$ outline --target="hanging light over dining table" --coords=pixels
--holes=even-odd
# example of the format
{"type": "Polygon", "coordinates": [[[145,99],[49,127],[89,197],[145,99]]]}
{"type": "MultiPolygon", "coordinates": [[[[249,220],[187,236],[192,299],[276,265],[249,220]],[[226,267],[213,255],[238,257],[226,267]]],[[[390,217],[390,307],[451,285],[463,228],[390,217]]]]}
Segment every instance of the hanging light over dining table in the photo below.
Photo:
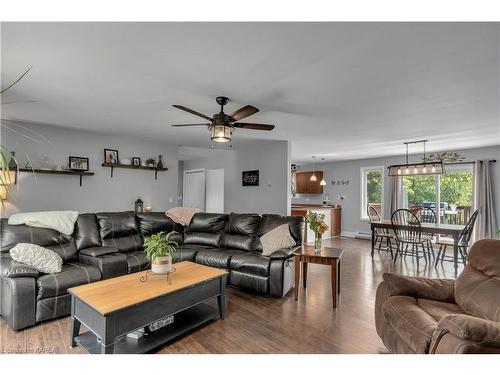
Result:
{"type": "Polygon", "coordinates": [[[429,175],[444,174],[444,164],[440,161],[427,161],[426,154],[426,146],[427,140],[420,140],[418,141],[404,142],[406,149],[406,164],[400,164],[392,165],[387,168],[389,169],[388,176],[404,176],[425,175],[429,175]],[[418,144],[423,142],[423,155],[422,162],[410,163],[409,160],[409,144],[418,144]]]}

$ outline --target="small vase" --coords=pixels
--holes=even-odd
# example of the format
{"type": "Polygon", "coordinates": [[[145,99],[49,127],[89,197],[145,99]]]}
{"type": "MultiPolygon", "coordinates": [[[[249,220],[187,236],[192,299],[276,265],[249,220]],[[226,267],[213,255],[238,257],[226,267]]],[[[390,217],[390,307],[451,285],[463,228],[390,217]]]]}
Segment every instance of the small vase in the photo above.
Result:
{"type": "Polygon", "coordinates": [[[163,167],[162,155],[159,155],[159,160],[156,166],[158,169],[162,169],[163,167]]]}
{"type": "Polygon", "coordinates": [[[160,274],[166,274],[172,271],[172,256],[170,255],[166,255],[168,256],[155,257],[152,263],[151,268],[153,273],[160,274]]]}
{"type": "Polygon", "coordinates": [[[319,233],[315,233],[315,237],[314,246],[315,252],[319,253],[321,252],[322,242],[322,235],[319,233]]]}

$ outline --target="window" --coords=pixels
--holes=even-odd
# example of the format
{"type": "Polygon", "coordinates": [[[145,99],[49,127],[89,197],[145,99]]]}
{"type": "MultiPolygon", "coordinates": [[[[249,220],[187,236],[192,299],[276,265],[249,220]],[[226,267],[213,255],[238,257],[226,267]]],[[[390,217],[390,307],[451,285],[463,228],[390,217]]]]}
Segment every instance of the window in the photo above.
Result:
{"type": "Polygon", "coordinates": [[[445,165],[445,173],[441,175],[427,176],[407,176],[403,177],[403,194],[404,206],[408,208],[414,205],[426,208],[433,210],[441,223],[456,224],[465,224],[472,213],[473,205],[473,186],[474,182],[472,165],[466,164],[445,165]]]}
{"type": "Polygon", "coordinates": [[[383,206],[384,184],[384,175],[385,167],[361,167],[361,211],[360,216],[362,220],[368,220],[367,209],[369,205],[373,205],[381,217],[383,217],[383,206]]]}

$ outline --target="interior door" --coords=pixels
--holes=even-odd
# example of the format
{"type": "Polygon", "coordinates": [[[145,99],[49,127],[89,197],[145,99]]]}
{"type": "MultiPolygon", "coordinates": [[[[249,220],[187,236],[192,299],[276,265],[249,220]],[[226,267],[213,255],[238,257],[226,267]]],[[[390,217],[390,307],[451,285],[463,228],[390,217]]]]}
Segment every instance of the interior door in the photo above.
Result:
{"type": "Polygon", "coordinates": [[[205,169],[199,169],[197,170],[192,170],[184,171],[183,186],[183,207],[189,207],[198,208],[205,211],[205,169]]]}
{"type": "Polygon", "coordinates": [[[224,169],[215,169],[211,170],[206,170],[206,212],[215,213],[224,213],[224,169]]]}

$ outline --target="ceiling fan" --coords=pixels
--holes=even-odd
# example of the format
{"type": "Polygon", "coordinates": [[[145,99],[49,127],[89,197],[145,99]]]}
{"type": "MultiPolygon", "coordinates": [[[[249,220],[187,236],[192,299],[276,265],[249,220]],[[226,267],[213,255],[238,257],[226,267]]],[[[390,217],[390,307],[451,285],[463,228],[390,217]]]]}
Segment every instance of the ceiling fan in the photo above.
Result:
{"type": "Polygon", "coordinates": [[[173,105],[173,107],[177,108],[208,120],[210,123],[171,125],[175,127],[194,126],[207,126],[211,136],[212,141],[221,143],[230,141],[235,128],[239,128],[255,130],[262,130],[269,131],[274,129],[274,125],[251,123],[245,123],[237,122],[256,113],[259,111],[255,106],[247,105],[237,110],[230,115],[225,114],[223,108],[229,101],[228,97],[220,96],[216,98],[216,102],[220,105],[220,112],[215,114],[211,117],[205,115],[196,111],[181,105],[173,105]]]}

